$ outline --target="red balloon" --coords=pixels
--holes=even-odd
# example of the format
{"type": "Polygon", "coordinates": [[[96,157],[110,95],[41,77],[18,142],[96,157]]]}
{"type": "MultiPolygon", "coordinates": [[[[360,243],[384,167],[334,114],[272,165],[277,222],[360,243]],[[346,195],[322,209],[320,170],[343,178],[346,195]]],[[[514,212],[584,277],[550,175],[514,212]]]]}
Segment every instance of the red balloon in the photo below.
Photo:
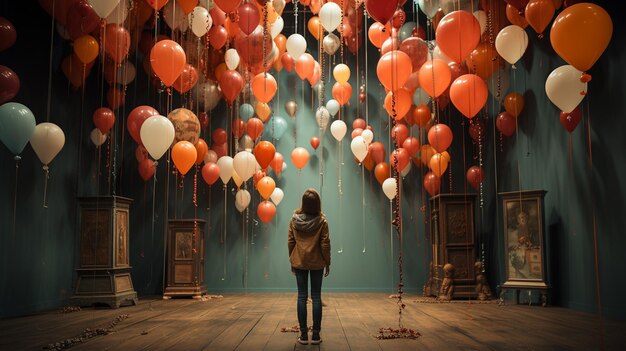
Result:
{"type": "Polygon", "coordinates": [[[226,18],[226,14],[220,7],[216,6],[214,6],[209,12],[213,22],[213,26],[223,26],[225,22],[226,18]]]}
{"type": "Polygon", "coordinates": [[[10,47],[15,43],[16,39],[16,31],[12,23],[5,18],[0,16],[0,52],[10,47]]]}
{"type": "Polygon", "coordinates": [[[276,208],[274,204],[272,202],[268,201],[264,201],[260,203],[259,204],[257,208],[257,214],[261,220],[263,222],[267,224],[268,223],[272,220],[276,212],[276,208]]]}
{"type": "Polygon", "coordinates": [[[410,160],[410,156],[408,151],[401,147],[394,150],[393,151],[390,156],[390,162],[392,167],[395,167],[397,172],[400,173],[408,164],[410,160]]]}
{"type": "Polygon", "coordinates": [[[132,137],[136,142],[137,144],[142,145],[140,134],[140,130],[143,123],[147,118],[154,116],[158,116],[159,112],[151,106],[143,105],[135,108],[130,112],[127,121],[127,128],[132,137]]]}
{"type": "Polygon", "coordinates": [[[468,183],[474,188],[478,190],[480,186],[480,182],[481,183],[485,180],[485,176],[484,171],[482,167],[476,166],[472,166],[467,170],[466,177],[468,183]]]}
{"type": "Polygon", "coordinates": [[[332,95],[335,100],[342,106],[349,102],[352,93],[352,89],[351,84],[347,82],[342,84],[336,81],[332,88],[332,95]]]}
{"type": "Polygon", "coordinates": [[[373,159],[376,164],[383,162],[384,162],[385,158],[385,149],[384,145],[380,142],[372,142],[368,147],[368,155],[371,155],[373,159]]]}
{"type": "Polygon", "coordinates": [[[196,165],[200,165],[204,160],[206,154],[207,154],[208,150],[208,146],[204,140],[202,138],[198,138],[198,139],[195,145],[194,144],[196,151],[196,159],[195,163],[196,165]]]}
{"type": "Polygon", "coordinates": [[[481,121],[475,121],[470,124],[470,125],[468,129],[469,134],[471,138],[472,138],[474,142],[479,142],[480,140],[484,140],[486,131],[484,123],[481,121]]]}
{"type": "Polygon", "coordinates": [[[315,150],[319,147],[320,143],[320,139],[318,137],[314,136],[310,138],[310,143],[314,150],[315,150]]]}
{"type": "MultiPolygon", "coordinates": [[[[211,28],[208,33],[210,45],[216,50],[223,48],[228,38],[228,32],[223,26],[214,24],[211,28]]],[[[216,8],[218,7],[214,7],[214,9],[216,8]]]]}
{"type": "Polygon", "coordinates": [[[574,110],[569,113],[561,112],[560,115],[560,122],[563,127],[570,133],[572,133],[582,119],[582,113],[579,105],[574,110]]]}
{"type": "Polygon", "coordinates": [[[208,185],[211,185],[215,183],[219,177],[220,172],[219,168],[216,163],[210,162],[204,165],[201,172],[203,178],[208,185]]]}
{"type": "Polygon", "coordinates": [[[234,46],[239,54],[241,62],[244,66],[248,66],[253,67],[259,65],[262,67],[265,59],[271,54],[272,44],[272,40],[270,35],[264,36],[263,26],[257,25],[255,29],[248,35],[239,34],[235,39],[234,46]],[[266,49],[265,52],[263,51],[264,44],[266,49]],[[265,53],[266,56],[262,56],[265,53]]]}
{"type": "Polygon", "coordinates": [[[361,135],[363,131],[363,129],[359,128],[354,128],[351,134],[351,139],[355,139],[354,138],[361,135]]]}
{"type": "Polygon", "coordinates": [[[352,128],[355,129],[359,128],[364,129],[366,128],[366,122],[364,119],[360,118],[356,118],[353,122],[352,124],[352,128]]]}
{"type": "Polygon", "coordinates": [[[102,134],[106,134],[113,127],[115,120],[115,116],[112,110],[105,107],[103,107],[96,110],[93,114],[93,121],[96,127],[100,130],[102,134]]]}
{"type": "Polygon", "coordinates": [[[158,11],[170,0],[146,0],[146,1],[151,7],[157,11],[158,11]]]}
{"type": "Polygon", "coordinates": [[[435,174],[429,171],[424,177],[423,183],[424,187],[428,193],[432,196],[438,194],[440,190],[441,182],[440,178],[435,175],[435,174]]]}
{"type": "Polygon", "coordinates": [[[420,143],[418,139],[414,137],[409,137],[404,140],[402,147],[408,151],[410,157],[411,157],[415,156],[420,149],[420,143]]]}
{"type": "Polygon", "coordinates": [[[239,22],[239,26],[241,31],[247,35],[253,32],[259,24],[260,18],[260,14],[258,8],[254,5],[250,3],[245,3],[238,7],[239,22]]]}
{"type": "Polygon", "coordinates": [[[287,71],[287,72],[291,72],[293,69],[295,65],[295,61],[291,55],[288,53],[286,52],[281,55],[281,63],[283,66],[287,71]]]}
{"type": "MultiPolygon", "coordinates": [[[[428,44],[423,40],[417,37],[410,37],[402,41],[400,45],[400,50],[405,53],[410,57],[412,65],[412,71],[417,72],[421,67],[428,59],[428,44]]],[[[415,78],[419,77],[416,74],[415,78]]]]}
{"type": "Polygon", "coordinates": [[[365,6],[367,11],[369,15],[377,21],[384,25],[392,18],[399,4],[399,0],[387,0],[383,1],[379,0],[365,0],[365,6]]]}
{"type": "Polygon", "coordinates": [[[523,12],[524,11],[527,4],[528,4],[529,0],[505,0],[507,3],[516,8],[521,12],[523,12]]]}
{"type": "Polygon", "coordinates": [[[404,124],[400,123],[393,127],[393,128],[391,132],[391,137],[395,140],[398,147],[401,147],[409,135],[409,131],[408,127],[404,124]]]}
{"type": "Polygon", "coordinates": [[[391,24],[394,29],[400,29],[405,22],[406,20],[406,14],[403,10],[402,8],[398,8],[394,13],[391,19],[391,24]]]}
{"type": "Polygon", "coordinates": [[[391,174],[389,165],[385,162],[381,162],[376,165],[374,172],[377,180],[381,185],[382,185],[385,180],[390,177],[391,174]]]}
{"type": "Polygon", "coordinates": [[[230,13],[234,11],[238,8],[240,3],[241,3],[241,0],[215,0],[215,4],[222,10],[226,13],[230,13]]]}
{"type": "Polygon", "coordinates": [[[18,94],[20,87],[20,82],[19,78],[15,72],[6,66],[0,65],[0,105],[4,104],[12,99],[18,94]]]}
{"type": "Polygon", "coordinates": [[[224,144],[227,142],[228,138],[226,131],[222,128],[216,128],[212,133],[212,140],[214,144],[224,144]]]}
{"type": "Polygon", "coordinates": [[[85,0],[80,0],[72,5],[68,10],[67,15],[67,26],[71,41],[83,35],[92,33],[100,25],[100,18],[96,13],[91,5],[85,0]]]}
{"type": "Polygon", "coordinates": [[[228,145],[227,143],[224,143],[220,144],[213,144],[212,149],[212,150],[216,152],[218,158],[225,156],[228,154],[228,145]]]}
{"type": "Polygon", "coordinates": [[[201,126],[201,129],[204,130],[208,127],[209,123],[209,118],[207,112],[203,111],[202,111],[197,116],[201,126]]]}
{"type": "Polygon", "coordinates": [[[257,161],[263,170],[266,170],[274,158],[276,153],[275,147],[271,142],[267,141],[261,141],[255,146],[254,151],[254,155],[257,161]]]}
{"type": "Polygon", "coordinates": [[[130,34],[124,27],[116,24],[108,24],[105,28],[105,34],[99,39],[104,40],[104,43],[101,42],[101,46],[103,46],[105,51],[115,62],[119,64],[125,59],[129,52],[130,44],[130,34]]]}
{"type": "Polygon", "coordinates": [[[198,80],[198,73],[196,69],[193,65],[189,64],[185,64],[184,68],[180,75],[173,84],[173,86],[179,93],[183,94],[187,92],[193,88],[196,84],[198,80]]]}
{"type": "Polygon", "coordinates": [[[284,159],[283,155],[278,152],[276,152],[270,164],[271,167],[279,177],[281,173],[283,168],[284,159]]]}
{"type": "Polygon", "coordinates": [[[135,155],[137,162],[140,162],[149,157],[147,156],[149,155],[145,147],[141,145],[138,145],[135,151],[135,155]]]}
{"type": "Polygon", "coordinates": [[[240,118],[234,118],[232,122],[231,127],[231,131],[234,137],[238,139],[240,138],[245,134],[246,130],[246,122],[240,118]]]}
{"type": "Polygon", "coordinates": [[[219,86],[225,99],[228,103],[232,105],[235,100],[244,87],[244,81],[241,75],[235,70],[228,70],[223,72],[219,79],[219,86]]]}
{"type": "Polygon", "coordinates": [[[496,122],[496,127],[503,135],[507,136],[511,136],[515,133],[516,129],[516,118],[508,112],[503,112],[498,115],[496,122]]]}
{"type": "Polygon", "coordinates": [[[249,119],[246,126],[248,135],[255,141],[260,137],[264,130],[264,125],[262,121],[258,118],[254,117],[249,119]]]}
{"type": "Polygon", "coordinates": [[[259,170],[255,172],[253,176],[253,182],[255,187],[256,187],[259,181],[267,175],[266,172],[262,171],[263,170],[259,170]]]}
{"type": "Polygon", "coordinates": [[[140,163],[139,161],[138,170],[140,175],[144,181],[148,181],[154,174],[156,170],[156,167],[154,163],[151,159],[147,158],[143,159],[140,163]]]}
{"type": "Polygon", "coordinates": [[[428,134],[428,140],[430,145],[436,150],[440,153],[448,149],[451,144],[453,139],[453,135],[451,129],[447,125],[439,123],[433,126],[429,129],[428,134]]]}

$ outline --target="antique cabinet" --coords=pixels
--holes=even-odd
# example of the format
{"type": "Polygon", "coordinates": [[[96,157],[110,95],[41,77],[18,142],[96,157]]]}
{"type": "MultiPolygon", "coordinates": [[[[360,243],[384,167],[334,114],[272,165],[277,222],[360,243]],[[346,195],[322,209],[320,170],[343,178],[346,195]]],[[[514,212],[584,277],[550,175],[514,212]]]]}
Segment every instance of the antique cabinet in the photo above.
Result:
{"type": "Polygon", "coordinates": [[[195,298],[200,298],[207,290],[204,281],[204,233],[205,221],[200,219],[170,219],[169,224],[166,260],[167,264],[166,281],[166,287],[164,293],[164,298],[169,298],[175,296],[191,296],[195,298]]]}
{"type": "Polygon", "coordinates": [[[118,196],[101,196],[79,198],[80,208],[79,212],[80,224],[77,277],[72,302],[78,305],[85,306],[99,303],[108,305],[113,308],[117,308],[126,301],[137,305],[137,294],[134,290],[131,275],[131,267],[129,263],[129,209],[132,199],[118,196]]]}
{"type": "Polygon", "coordinates": [[[521,289],[529,292],[538,291],[541,297],[541,303],[544,307],[548,304],[549,286],[546,271],[546,256],[544,226],[544,197],[547,191],[541,190],[530,190],[528,191],[520,191],[499,193],[503,214],[502,237],[506,278],[505,282],[500,287],[500,301],[504,304],[504,295],[509,290],[515,291],[515,299],[518,304],[521,289]]]}
{"type": "Polygon", "coordinates": [[[475,194],[440,194],[430,198],[430,238],[432,248],[431,252],[430,275],[424,287],[424,295],[441,297],[454,298],[476,298],[477,294],[475,290],[475,263],[476,259],[475,248],[475,194]]]}

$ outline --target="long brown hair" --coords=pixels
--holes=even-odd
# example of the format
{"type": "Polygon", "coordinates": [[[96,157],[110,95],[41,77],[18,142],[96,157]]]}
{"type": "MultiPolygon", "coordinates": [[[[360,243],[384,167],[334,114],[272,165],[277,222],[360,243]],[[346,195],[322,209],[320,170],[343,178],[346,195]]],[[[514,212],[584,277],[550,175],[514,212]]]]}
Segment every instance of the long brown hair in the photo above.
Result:
{"type": "Polygon", "coordinates": [[[303,213],[313,215],[317,215],[321,214],[321,202],[319,194],[315,189],[309,188],[303,193],[302,198],[301,207],[294,212],[299,213],[303,213]]]}

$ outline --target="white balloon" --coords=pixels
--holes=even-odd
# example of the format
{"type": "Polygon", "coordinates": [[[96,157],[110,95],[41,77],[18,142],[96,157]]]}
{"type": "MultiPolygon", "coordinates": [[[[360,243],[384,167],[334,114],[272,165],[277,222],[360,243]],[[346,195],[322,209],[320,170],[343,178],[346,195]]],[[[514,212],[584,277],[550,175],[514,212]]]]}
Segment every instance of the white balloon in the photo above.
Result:
{"type": "Polygon", "coordinates": [[[124,23],[127,17],[129,5],[128,4],[128,0],[121,0],[118,4],[106,18],[106,23],[109,24],[113,23],[116,24],[120,24],[124,23]]]}
{"type": "Polygon", "coordinates": [[[187,18],[181,6],[175,1],[169,1],[163,8],[163,17],[167,25],[173,30],[174,30],[181,26],[181,24],[186,23],[187,18]]]}
{"type": "Polygon", "coordinates": [[[526,50],[528,45],[528,36],[524,29],[516,25],[509,25],[501,30],[498,34],[495,41],[495,46],[498,54],[511,64],[514,64],[522,57],[526,50]]]}
{"type": "Polygon", "coordinates": [[[389,178],[385,179],[382,185],[383,193],[387,196],[389,200],[393,200],[393,198],[395,198],[397,190],[397,183],[395,178],[389,178]]]}
{"type": "Polygon", "coordinates": [[[226,65],[230,70],[235,70],[238,66],[240,62],[240,57],[236,49],[232,48],[231,48],[226,51],[226,52],[224,56],[226,65]]]}
{"type": "Polygon", "coordinates": [[[33,149],[39,158],[44,167],[48,165],[60,151],[64,145],[65,141],[64,131],[55,124],[48,122],[44,122],[36,125],[33,133],[30,139],[30,143],[33,149]]]}
{"type": "Polygon", "coordinates": [[[287,40],[286,45],[287,52],[291,55],[294,60],[297,60],[306,50],[307,44],[305,38],[301,35],[296,33],[289,36],[287,40]]]}
{"type": "Polygon", "coordinates": [[[233,159],[229,156],[223,156],[218,159],[217,164],[220,170],[220,177],[225,186],[226,185],[232,176],[233,170],[233,159]]]}
{"type": "Polygon", "coordinates": [[[342,13],[341,9],[339,5],[333,2],[327,2],[321,7],[319,11],[319,15],[320,21],[324,29],[330,32],[334,31],[339,25],[342,19],[342,13]]]}
{"type": "Polygon", "coordinates": [[[243,212],[249,205],[251,200],[251,196],[249,192],[247,190],[243,189],[239,189],[236,194],[235,197],[235,203],[236,207],[239,212],[243,212]]]}
{"type": "Polygon", "coordinates": [[[369,129],[366,129],[362,131],[361,136],[365,141],[368,146],[372,141],[374,136],[373,132],[369,129]]]}
{"type": "Polygon", "coordinates": [[[333,136],[337,141],[341,141],[346,134],[347,132],[347,127],[344,121],[342,120],[335,120],[331,125],[330,129],[333,136]]]}
{"type": "Polygon", "coordinates": [[[213,110],[221,100],[222,94],[218,84],[210,79],[206,79],[204,82],[196,84],[193,88],[192,96],[197,97],[199,104],[203,107],[203,111],[207,112],[213,110]]]}
{"type": "Polygon", "coordinates": [[[120,0],[88,0],[88,2],[91,6],[97,15],[101,18],[107,18],[120,2],[120,0]]]}
{"type": "Polygon", "coordinates": [[[419,8],[428,18],[432,19],[438,11],[440,7],[439,4],[439,0],[418,0],[418,4],[419,8]]]}
{"type": "Polygon", "coordinates": [[[209,149],[206,153],[204,157],[204,162],[207,163],[216,163],[218,159],[217,153],[213,150],[209,149]]]}
{"type": "Polygon", "coordinates": [[[366,157],[368,152],[368,148],[366,143],[362,136],[359,135],[354,138],[351,143],[351,150],[352,152],[359,162],[362,162],[365,158],[366,157]]]}
{"type": "Polygon", "coordinates": [[[117,68],[116,79],[118,84],[124,85],[128,85],[133,82],[136,76],[136,69],[134,65],[127,60],[122,63],[120,67],[117,68]]]}
{"type": "Polygon", "coordinates": [[[334,55],[337,50],[339,49],[341,41],[340,40],[335,34],[331,33],[327,34],[329,35],[324,36],[322,43],[323,43],[323,48],[326,53],[330,55],[334,55]]]}
{"type": "Polygon", "coordinates": [[[272,193],[270,197],[272,201],[273,201],[275,205],[279,205],[279,204],[282,200],[284,196],[284,193],[280,188],[276,187],[272,193]]]}
{"type": "Polygon", "coordinates": [[[316,121],[320,130],[323,132],[325,132],[328,126],[328,123],[330,118],[330,114],[328,110],[324,106],[320,106],[317,110],[315,115],[316,121]]]}
{"type": "Polygon", "coordinates": [[[100,130],[98,128],[94,128],[91,132],[90,134],[90,138],[93,143],[97,146],[101,146],[107,139],[107,134],[102,134],[100,130]]]}
{"type": "Polygon", "coordinates": [[[158,115],[156,116],[152,116],[146,119],[142,125],[140,131],[140,137],[144,146],[150,155],[156,160],[160,159],[172,144],[175,136],[175,129],[171,121],[167,118],[163,116],[158,115]]]}
{"type": "Polygon", "coordinates": [[[478,20],[480,26],[481,36],[485,32],[487,25],[487,15],[484,10],[479,10],[473,12],[474,17],[478,20]]]}
{"type": "Polygon", "coordinates": [[[326,102],[326,108],[330,114],[330,115],[334,117],[338,112],[340,108],[340,104],[334,99],[332,99],[326,102]]]}
{"type": "Polygon", "coordinates": [[[271,38],[273,39],[277,37],[282,31],[284,27],[284,21],[282,17],[278,16],[275,21],[271,26],[270,30],[271,38]]]}
{"type": "Polygon", "coordinates": [[[212,18],[209,14],[209,11],[205,8],[198,6],[196,6],[193,10],[188,16],[188,21],[193,33],[199,38],[205,35],[209,31],[212,26],[212,18]]]}
{"type": "Polygon", "coordinates": [[[546,93],[549,99],[563,112],[568,113],[574,110],[580,103],[583,99],[587,91],[587,83],[581,82],[582,72],[570,65],[563,65],[552,71],[546,80],[545,87],[546,93]]]}
{"type": "Polygon", "coordinates": [[[256,171],[256,165],[257,163],[255,157],[251,152],[247,151],[239,151],[233,159],[233,168],[236,173],[241,177],[243,181],[246,181],[252,177],[256,171]]]}

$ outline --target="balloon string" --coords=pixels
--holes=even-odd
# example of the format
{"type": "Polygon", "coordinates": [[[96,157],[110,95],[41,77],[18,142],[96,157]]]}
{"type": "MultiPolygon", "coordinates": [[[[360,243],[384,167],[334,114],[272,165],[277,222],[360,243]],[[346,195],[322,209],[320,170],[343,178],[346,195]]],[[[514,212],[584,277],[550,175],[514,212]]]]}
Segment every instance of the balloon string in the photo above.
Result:
{"type": "Polygon", "coordinates": [[[226,276],[227,264],[226,260],[227,256],[226,240],[227,220],[227,186],[228,185],[224,184],[224,224],[223,226],[224,230],[222,236],[221,242],[223,245],[223,272],[222,281],[224,281],[226,276]]]}
{"type": "Polygon", "coordinates": [[[16,220],[17,202],[18,184],[19,174],[18,176],[19,170],[19,160],[20,160],[19,156],[16,156],[15,159],[16,163],[15,164],[15,182],[14,191],[13,212],[13,223],[12,238],[15,239],[16,227],[16,220]]]}
{"type": "Polygon", "coordinates": [[[166,270],[166,259],[165,261],[167,246],[168,227],[169,215],[169,194],[170,190],[171,152],[171,148],[167,152],[167,165],[166,170],[165,195],[164,207],[165,213],[164,212],[163,244],[163,255],[162,280],[162,285],[163,293],[165,290],[166,278],[165,274],[166,270]]]}
{"type": "MultiPolygon", "coordinates": [[[[155,219],[155,207],[156,189],[157,177],[156,168],[155,171],[153,175],[153,179],[152,200],[152,208],[151,229],[151,248],[154,248],[154,242],[155,224],[156,220],[155,219]]],[[[151,268],[150,279],[148,285],[149,286],[151,285],[152,281],[152,266],[151,264],[151,268]]],[[[157,162],[155,161],[155,168],[157,162]]],[[[164,243],[164,247],[166,245],[165,241],[164,243]]]]}
{"type": "MultiPolygon", "coordinates": [[[[341,158],[343,153],[342,146],[342,140],[339,141],[339,146],[336,151],[338,160],[337,165],[338,183],[339,205],[339,218],[343,218],[343,205],[342,207],[343,198],[341,174],[341,168],[342,162],[341,158]]],[[[343,251],[343,244],[344,240],[343,231],[343,221],[339,221],[340,229],[339,227],[340,241],[340,248],[337,253],[341,254],[343,251]]]]}
{"type": "Polygon", "coordinates": [[[391,275],[390,273],[391,281],[391,291],[393,294],[395,285],[394,282],[394,261],[393,256],[394,258],[393,239],[393,227],[392,223],[393,217],[393,204],[391,199],[389,202],[389,204],[390,222],[389,226],[390,234],[390,265],[391,275]]]}
{"type": "Polygon", "coordinates": [[[361,163],[362,183],[362,228],[363,244],[363,248],[362,253],[366,253],[366,242],[365,217],[365,208],[366,204],[365,197],[365,189],[364,172],[365,172],[363,163],[361,163]]]}
{"type": "Polygon", "coordinates": [[[44,165],[44,187],[43,202],[43,206],[44,208],[48,208],[47,203],[47,187],[49,175],[49,170],[47,165],[44,165]]]}
{"type": "Polygon", "coordinates": [[[46,117],[46,121],[49,122],[50,113],[51,105],[51,92],[52,86],[51,88],[52,73],[53,51],[54,36],[55,26],[55,4],[53,0],[52,12],[51,21],[50,44],[49,64],[48,85],[47,108],[46,117]]]}

